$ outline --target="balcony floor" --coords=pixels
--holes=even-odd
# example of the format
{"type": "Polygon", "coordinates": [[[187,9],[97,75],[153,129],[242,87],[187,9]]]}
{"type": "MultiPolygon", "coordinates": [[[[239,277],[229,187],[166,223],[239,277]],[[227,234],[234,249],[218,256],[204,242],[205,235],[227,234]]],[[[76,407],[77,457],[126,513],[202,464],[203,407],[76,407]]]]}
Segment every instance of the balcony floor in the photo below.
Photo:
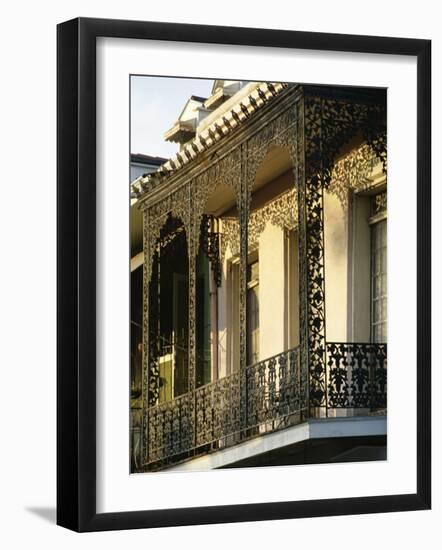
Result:
{"type": "MultiPolygon", "coordinates": [[[[269,434],[264,435],[234,446],[208,454],[168,468],[168,471],[203,471],[212,469],[234,467],[254,467],[262,464],[275,465],[329,462],[341,461],[378,460],[385,459],[385,438],[387,431],[387,423],[386,416],[358,416],[351,417],[311,419],[304,423],[269,434]],[[315,441],[319,442],[339,440],[343,441],[351,437],[351,443],[331,446],[331,450],[324,453],[324,459],[320,453],[316,459],[301,459],[299,453],[305,452],[305,443],[315,441]],[[365,450],[360,447],[371,447],[365,450]],[[266,460],[261,460],[265,454],[266,460]],[[293,456],[290,461],[287,456],[293,456]]],[[[313,453],[313,457],[319,453],[313,453]]]]}

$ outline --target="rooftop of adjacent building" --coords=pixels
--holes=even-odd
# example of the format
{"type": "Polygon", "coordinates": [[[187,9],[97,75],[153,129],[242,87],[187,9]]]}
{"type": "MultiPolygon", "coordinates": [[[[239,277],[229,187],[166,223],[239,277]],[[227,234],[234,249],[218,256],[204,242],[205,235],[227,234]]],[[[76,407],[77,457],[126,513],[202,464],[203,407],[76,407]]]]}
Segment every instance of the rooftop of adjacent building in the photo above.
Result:
{"type": "Polygon", "coordinates": [[[168,160],[162,157],[156,156],[152,156],[144,154],[138,153],[131,153],[131,163],[143,164],[148,165],[159,166],[168,160]]]}

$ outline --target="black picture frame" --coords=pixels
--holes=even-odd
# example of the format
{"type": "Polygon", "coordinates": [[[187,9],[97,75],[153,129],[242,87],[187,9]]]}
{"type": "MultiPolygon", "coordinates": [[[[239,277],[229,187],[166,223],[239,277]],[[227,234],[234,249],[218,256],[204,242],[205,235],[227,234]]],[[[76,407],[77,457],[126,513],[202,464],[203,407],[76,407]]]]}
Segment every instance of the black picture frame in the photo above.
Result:
{"type": "Polygon", "coordinates": [[[431,301],[431,201],[431,40],[348,35],[150,22],[79,18],[57,25],[57,58],[57,178],[58,182],[57,211],[57,438],[57,524],[79,532],[281,519],[430,509],[431,503],[431,301]],[[417,451],[417,493],[367,497],[217,506],[107,513],[96,513],[96,259],[97,247],[94,237],[96,228],[96,37],[108,37],[304,49],[343,52],[390,54],[415,57],[417,61],[417,354],[417,451]]]}

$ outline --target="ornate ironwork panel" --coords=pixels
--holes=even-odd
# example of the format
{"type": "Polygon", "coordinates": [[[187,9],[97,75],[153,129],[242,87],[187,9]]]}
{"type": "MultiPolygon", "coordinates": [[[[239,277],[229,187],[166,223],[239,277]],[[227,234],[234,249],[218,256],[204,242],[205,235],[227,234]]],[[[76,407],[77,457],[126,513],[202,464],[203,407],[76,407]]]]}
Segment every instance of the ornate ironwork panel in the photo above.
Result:
{"type": "Polygon", "coordinates": [[[191,449],[193,445],[193,432],[192,413],[189,405],[193,398],[193,393],[188,393],[168,402],[162,403],[149,409],[148,414],[148,462],[151,463],[161,461],[171,457],[185,453],[191,449]]]}
{"type": "MultiPolygon", "coordinates": [[[[253,250],[259,246],[259,239],[267,224],[270,223],[276,227],[280,227],[281,229],[296,230],[298,226],[298,205],[296,188],[293,188],[279,195],[273,200],[269,202],[262,207],[249,213],[248,232],[248,249],[253,250]]],[[[237,219],[233,218],[222,218],[221,247],[221,258],[224,258],[228,246],[233,256],[239,254],[239,223],[237,219]]]]}
{"type": "MultiPolygon", "coordinates": [[[[302,373],[300,348],[294,348],[248,367],[242,373],[238,371],[168,402],[148,408],[148,462],[156,468],[213,450],[236,444],[242,440],[302,422],[309,404],[306,398],[307,379],[302,373]],[[241,378],[245,374],[246,388],[244,405],[246,410],[245,417],[241,416],[242,399],[241,378]],[[248,420],[243,425],[243,418],[248,420]]],[[[385,344],[327,343],[328,393],[327,401],[329,409],[344,408],[382,410],[386,408],[387,379],[387,348],[385,344]]]]}
{"type": "Polygon", "coordinates": [[[371,177],[376,166],[379,162],[379,159],[372,147],[367,142],[354,149],[335,163],[332,169],[331,179],[328,191],[336,196],[339,200],[344,212],[347,212],[349,197],[349,192],[352,190],[358,192],[369,189],[373,184],[371,177]]]}
{"type": "Polygon", "coordinates": [[[387,405],[387,344],[382,344],[327,343],[328,389],[328,407],[333,408],[356,408],[385,409],[387,405]]]}
{"type": "Polygon", "coordinates": [[[214,230],[214,224],[218,221],[212,216],[203,214],[201,222],[200,237],[200,250],[204,251],[210,261],[210,263],[214,281],[217,287],[221,287],[222,269],[220,245],[220,232],[214,230]]]}
{"type": "Polygon", "coordinates": [[[383,164],[384,171],[386,171],[386,124],[385,107],[381,105],[361,104],[348,101],[334,100],[317,97],[309,97],[305,98],[306,106],[306,130],[309,135],[306,144],[306,160],[311,174],[315,173],[319,175],[324,186],[328,187],[331,180],[333,167],[342,149],[359,131],[369,147],[383,164]]]}
{"type": "Polygon", "coordinates": [[[200,222],[204,212],[205,206],[210,196],[217,188],[223,184],[232,188],[235,194],[237,206],[239,205],[241,194],[241,149],[239,146],[221,158],[215,158],[210,166],[200,174],[193,180],[193,185],[195,197],[194,200],[194,214],[195,224],[199,227],[200,222]]]}
{"type": "Polygon", "coordinates": [[[287,151],[291,159],[293,167],[296,163],[296,147],[295,142],[296,138],[295,134],[296,122],[296,110],[294,106],[288,106],[283,113],[269,121],[261,130],[250,138],[247,142],[247,162],[248,166],[247,181],[249,194],[251,194],[256,180],[256,174],[259,168],[272,147],[279,147],[287,151]]]}
{"type": "Polygon", "coordinates": [[[149,212],[145,211],[143,214],[143,250],[145,251],[143,265],[143,348],[142,363],[143,367],[142,376],[142,406],[143,428],[141,440],[143,462],[148,462],[148,431],[147,410],[149,406],[149,376],[150,372],[149,363],[149,356],[150,342],[149,333],[150,329],[149,318],[150,305],[149,294],[149,289],[151,274],[151,265],[152,259],[148,259],[146,251],[151,251],[150,241],[151,237],[150,233],[149,212]]]}
{"type": "Polygon", "coordinates": [[[305,181],[305,239],[306,275],[307,279],[306,314],[308,350],[309,380],[309,401],[310,407],[317,407],[324,406],[326,397],[325,340],[325,289],[324,266],[324,241],[323,192],[324,186],[320,176],[322,164],[322,119],[321,100],[304,98],[304,111],[305,181]]]}
{"type": "Polygon", "coordinates": [[[325,378],[324,355],[325,349],[324,345],[325,339],[325,289],[324,266],[324,252],[323,231],[324,227],[323,210],[323,189],[315,177],[311,177],[306,188],[306,237],[308,281],[307,296],[307,312],[310,380],[310,405],[314,407],[324,405],[325,393],[325,378]]]}
{"type": "Polygon", "coordinates": [[[367,120],[363,130],[364,139],[365,139],[368,145],[374,152],[377,157],[382,163],[384,173],[387,173],[387,144],[386,111],[386,105],[374,105],[369,107],[368,112],[367,120]]]}
{"type": "Polygon", "coordinates": [[[238,207],[239,207],[240,258],[239,281],[239,333],[240,385],[240,422],[242,427],[246,427],[247,423],[246,390],[246,376],[245,369],[247,365],[247,279],[248,253],[248,225],[250,202],[250,193],[247,183],[249,166],[247,160],[247,144],[242,144],[241,149],[242,160],[241,169],[241,183],[240,187],[241,191],[238,207]]]}
{"type": "Polygon", "coordinates": [[[149,406],[157,402],[159,395],[159,367],[158,360],[160,343],[159,338],[159,316],[160,314],[157,294],[159,282],[159,255],[157,249],[152,260],[151,275],[146,291],[147,294],[145,298],[149,304],[149,308],[146,313],[145,353],[147,360],[147,373],[148,381],[147,402],[149,406]]]}
{"type": "Polygon", "coordinates": [[[277,430],[301,421],[301,414],[303,410],[301,381],[298,348],[285,352],[246,368],[243,374],[239,371],[170,401],[156,405],[148,409],[148,460],[150,464],[178,460],[207,451],[207,445],[216,444],[217,448],[233,445],[246,437],[251,437],[256,433],[252,430],[259,427],[259,433],[277,430]],[[243,375],[245,379],[245,400],[242,404],[241,379],[243,375]],[[243,403],[246,409],[246,416],[241,417],[243,403]],[[247,424],[242,424],[243,418],[247,418],[247,424]],[[195,403],[195,417],[192,408],[195,403]]]}
{"type": "Polygon", "coordinates": [[[196,405],[196,447],[211,443],[217,440],[221,440],[230,435],[238,434],[240,430],[240,374],[237,372],[229,376],[218,380],[217,381],[198,388],[195,395],[196,405]]]}
{"type": "Polygon", "coordinates": [[[301,376],[301,408],[307,408],[309,401],[309,389],[308,336],[309,332],[308,327],[308,290],[309,286],[307,256],[307,235],[306,212],[306,189],[305,166],[305,150],[304,127],[305,116],[304,107],[304,98],[300,98],[296,106],[295,144],[296,148],[296,162],[294,168],[294,173],[296,185],[298,210],[299,284],[299,332],[300,344],[299,349],[301,369],[300,378],[301,376]]]}
{"type": "Polygon", "coordinates": [[[263,426],[264,431],[270,431],[282,426],[286,419],[291,415],[301,412],[301,397],[302,389],[300,383],[299,355],[297,348],[267,359],[247,368],[247,402],[248,420],[247,425],[249,429],[254,427],[263,426]]]}
{"type": "Polygon", "coordinates": [[[199,232],[200,228],[199,221],[195,215],[196,195],[193,181],[189,183],[188,198],[188,217],[189,223],[188,240],[189,274],[189,299],[188,342],[189,357],[188,358],[188,390],[190,395],[188,405],[190,438],[190,445],[193,446],[195,441],[195,407],[194,392],[196,384],[196,257],[199,247],[199,232]]]}
{"type": "Polygon", "coordinates": [[[382,161],[385,169],[386,153],[386,143],[382,136],[385,132],[385,115],[382,106],[377,106],[325,99],[318,97],[304,97],[305,191],[306,260],[307,282],[307,305],[308,355],[310,383],[309,396],[311,407],[322,407],[327,405],[327,370],[325,366],[325,302],[323,193],[332,180],[333,168],[341,148],[361,130],[369,145],[382,161]]]}

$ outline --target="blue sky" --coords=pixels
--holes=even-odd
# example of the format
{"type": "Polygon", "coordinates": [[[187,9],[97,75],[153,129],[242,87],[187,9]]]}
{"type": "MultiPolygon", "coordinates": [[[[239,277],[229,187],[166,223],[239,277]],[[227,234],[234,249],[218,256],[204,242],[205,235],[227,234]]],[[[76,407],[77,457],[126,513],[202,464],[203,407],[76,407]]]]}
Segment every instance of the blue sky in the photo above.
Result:
{"type": "Polygon", "coordinates": [[[141,76],[131,76],[131,152],[169,158],[177,152],[179,144],[169,143],[164,141],[163,135],[174,123],[177,119],[188,98],[193,95],[209,97],[214,80],[141,76]]]}

